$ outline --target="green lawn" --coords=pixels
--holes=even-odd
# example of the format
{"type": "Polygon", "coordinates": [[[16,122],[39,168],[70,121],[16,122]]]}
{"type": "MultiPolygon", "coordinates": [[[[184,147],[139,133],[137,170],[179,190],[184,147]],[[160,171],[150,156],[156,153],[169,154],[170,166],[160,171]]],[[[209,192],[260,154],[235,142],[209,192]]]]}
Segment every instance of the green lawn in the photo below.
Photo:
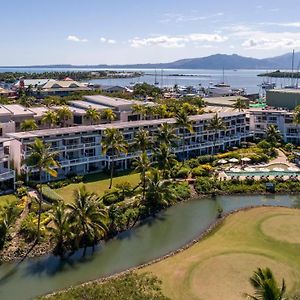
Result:
{"type": "Polygon", "coordinates": [[[284,276],[288,292],[300,291],[300,241],[299,237],[300,225],[300,210],[284,208],[270,208],[264,207],[249,210],[245,212],[239,212],[227,218],[221,226],[208,237],[187,250],[165,260],[142,269],[138,272],[151,272],[162,280],[163,293],[172,299],[192,299],[211,300],[228,299],[232,300],[245,299],[242,294],[245,292],[254,293],[249,283],[249,278],[258,267],[270,267],[274,272],[276,279],[280,282],[284,276]]]}
{"type": "MultiPolygon", "coordinates": [[[[88,191],[93,192],[101,196],[103,195],[104,191],[108,189],[110,180],[108,175],[102,174],[93,174],[86,176],[86,182],[84,183],[86,186],[88,191]]],[[[118,176],[114,177],[113,182],[113,186],[120,183],[125,182],[125,181],[131,183],[132,186],[136,186],[140,180],[140,175],[137,173],[123,173],[118,176]]],[[[73,191],[81,185],[82,183],[78,184],[71,184],[65,187],[54,190],[67,202],[71,202],[73,195],[73,191]]]]}
{"type": "Polygon", "coordinates": [[[11,202],[17,200],[16,196],[12,194],[10,194],[6,195],[0,196],[0,208],[8,202],[11,202]]]}

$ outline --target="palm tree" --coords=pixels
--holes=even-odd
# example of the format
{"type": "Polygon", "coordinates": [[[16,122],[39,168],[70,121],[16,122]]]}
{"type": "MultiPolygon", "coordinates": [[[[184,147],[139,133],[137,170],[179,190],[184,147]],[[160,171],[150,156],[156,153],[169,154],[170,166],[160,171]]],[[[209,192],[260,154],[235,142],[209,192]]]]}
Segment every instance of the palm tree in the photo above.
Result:
{"type": "Polygon", "coordinates": [[[158,131],[156,135],[156,139],[158,143],[164,143],[168,145],[170,147],[176,147],[176,142],[175,142],[178,138],[178,136],[176,134],[176,129],[168,123],[163,123],[158,129],[158,131]]]}
{"type": "Polygon", "coordinates": [[[165,104],[162,104],[155,106],[153,110],[155,111],[153,112],[161,118],[165,118],[168,117],[168,113],[167,106],[165,104]]]}
{"type": "Polygon", "coordinates": [[[189,119],[188,114],[182,109],[178,111],[175,116],[176,121],[176,125],[182,133],[183,137],[182,139],[183,151],[183,163],[184,163],[186,155],[185,156],[186,140],[185,141],[186,134],[186,130],[187,130],[191,133],[193,133],[194,132],[192,124],[194,123],[189,119]]]}
{"type": "Polygon", "coordinates": [[[282,140],[282,136],[280,131],[276,125],[270,124],[272,125],[268,125],[266,129],[266,140],[274,146],[278,145],[282,140]]]}
{"type": "Polygon", "coordinates": [[[56,125],[58,120],[57,115],[55,112],[51,111],[48,111],[43,114],[45,115],[43,115],[41,120],[42,124],[46,124],[51,128],[55,125],[56,125]]]}
{"type": "Polygon", "coordinates": [[[287,299],[284,296],[286,291],[286,287],[284,279],[282,279],[282,282],[281,287],[279,287],[272,272],[269,268],[264,269],[258,268],[254,273],[252,277],[250,277],[250,283],[255,290],[255,294],[253,295],[245,294],[243,295],[249,299],[256,300],[280,300],[287,299]]]}
{"type": "Polygon", "coordinates": [[[51,240],[54,240],[56,244],[55,251],[57,254],[62,255],[67,249],[66,243],[68,243],[71,239],[73,235],[72,233],[70,220],[69,219],[69,215],[66,208],[65,204],[62,202],[59,203],[54,207],[52,211],[50,211],[49,216],[51,220],[51,225],[48,229],[51,234],[51,240]]]}
{"type": "Polygon", "coordinates": [[[105,130],[105,136],[103,140],[101,141],[103,154],[105,154],[109,151],[111,152],[110,173],[110,182],[109,189],[111,189],[112,185],[113,176],[114,164],[115,156],[117,156],[123,153],[127,154],[127,149],[128,145],[126,141],[125,142],[124,137],[120,131],[116,128],[109,128],[105,130]]]}
{"type": "Polygon", "coordinates": [[[240,98],[237,98],[234,104],[234,108],[237,109],[238,109],[239,113],[241,111],[243,111],[243,109],[247,109],[248,107],[248,106],[245,101],[240,98]]]}
{"type": "Polygon", "coordinates": [[[38,216],[37,234],[37,238],[36,242],[39,242],[40,236],[41,209],[43,200],[42,189],[42,183],[41,185],[42,177],[43,172],[57,178],[57,171],[54,169],[60,167],[60,165],[56,159],[59,153],[51,151],[51,146],[43,143],[43,141],[37,138],[34,143],[28,146],[32,152],[29,157],[25,161],[26,165],[38,170],[40,178],[40,183],[38,186],[39,199],[37,199],[39,205],[38,216]]]}
{"type": "Polygon", "coordinates": [[[140,172],[141,183],[143,188],[142,201],[145,202],[146,186],[146,172],[150,169],[151,165],[150,161],[145,151],[142,154],[133,161],[133,165],[135,168],[135,172],[136,170],[139,174],[140,172]]]}
{"type": "Polygon", "coordinates": [[[297,106],[294,111],[293,118],[293,122],[297,125],[299,125],[300,123],[300,106],[297,106]]]}
{"type": "Polygon", "coordinates": [[[89,120],[90,120],[90,124],[93,125],[95,123],[99,122],[101,120],[101,116],[100,112],[95,109],[96,108],[89,108],[87,109],[85,114],[85,118],[89,120]]]}
{"type": "Polygon", "coordinates": [[[103,110],[103,111],[101,115],[102,119],[108,121],[110,123],[115,120],[116,120],[116,115],[113,111],[112,109],[107,109],[103,110]]]}
{"type": "Polygon", "coordinates": [[[134,104],[132,107],[132,111],[135,113],[139,113],[141,116],[142,121],[144,118],[145,120],[146,114],[147,116],[147,112],[145,106],[145,105],[138,104],[134,104]]]}
{"type": "Polygon", "coordinates": [[[99,200],[98,196],[94,194],[87,191],[84,185],[74,191],[74,202],[67,205],[67,206],[70,211],[70,220],[73,222],[77,229],[77,231],[82,238],[84,244],[86,247],[89,241],[93,241],[93,245],[97,239],[98,240],[106,235],[107,229],[106,223],[107,219],[107,211],[99,206],[99,200]]]}
{"type": "Polygon", "coordinates": [[[26,131],[34,130],[38,129],[38,127],[34,119],[26,119],[28,120],[24,120],[21,124],[21,130],[26,131]]]}
{"type": "Polygon", "coordinates": [[[155,157],[154,161],[154,165],[158,167],[161,171],[162,169],[162,174],[163,178],[166,178],[167,173],[168,169],[170,171],[177,163],[176,157],[174,153],[171,152],[169,147],[165,144],[161,144],[155,151],[154,157],[155,157]]]}
{"type": "Polygon", "coordinates": [[[56,112],[58,119],[63,127],[65,127],[67,122],[67,121],[72,119],[73,115],[70,109],[66,106],[61,106],[56,112]]]}
{"type": "Polygon", "coordinates": [[[219,117],[217,113],[216,113],[212,119],[210,121],[208,127],[208,129],[214,131],[213,146],[212,151],[212,155],[215,151],[215,148],[217,139],[217,135],[218,131],[222,130],[226,128],[224,121],[219,117]]]}
{"type": "Polygon", "coordinates": [[[149,135],[149,131],[148,131],[144,129],[139,129],[134,138],[134,142],[133,146],[137,149],[142,150],[140,151],[145,152],[150,148],[153,143],[151,136],[149,135]]]}
{"type": "Polygon", "coordinates": [[[153,169],[152,173],[150,175],[147,179],[146,200],[148,207],[151,210],[156,210],[157,208],[164,207],[168,206],[176,197],[170,188],[167,182],[161,179],[160,173],[157,169],[153,169]]]}

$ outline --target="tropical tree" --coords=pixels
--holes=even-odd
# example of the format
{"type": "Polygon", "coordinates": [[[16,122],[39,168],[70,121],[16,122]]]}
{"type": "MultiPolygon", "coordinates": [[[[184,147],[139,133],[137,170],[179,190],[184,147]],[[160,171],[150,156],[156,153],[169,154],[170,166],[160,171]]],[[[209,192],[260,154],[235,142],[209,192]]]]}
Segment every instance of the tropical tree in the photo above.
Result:
{"type": "Polygon", "coordinates": [[[215,152],[216,143],[217,141],[217,137],[218,131],[220,131],[226,129],[226,127],[224,121],[219,117],[217,113],[216,113],[212,119],[210,121],[208,127],[208,129],[214,131],[213,143],[212,154],[215,152]]]}
{"type": "Polygon", "coordinates": [[[43,114],[45,115],[43,115],[41,120],[42,124],[46,124],[51,128],[55,125],[56,125],[58,120],[56,112],[50,111],[48,111],[43,114]]]}
{"type": "Polygon", "coordinates": [[[70,109],[66,106],[62,106],[56,111],[57,117],[63,128],[64,127],[66,126],[67,121],[72,119],[73,115],[70,109]]]}
{"type": "Polygon", "coordinates": [[[156,141],[159,143],[163,143],[169,146],[170,147],[176,147],[176,142],[175,142],[178,138],[178,136],[176,134],[176,129],[168,123],[163,123],[158,129],[158,131],[156,135],[156,141]]]}
{"type": "Polygon", "coordinates": [[[234,104],[234,108],[238,110],[239,112],[245,110],[243,109],[247,109],[248,107],[247,102],[246,104],[245,100],[240,99],[242,98],[237,98],[234,104]]]}
{"type": "Polygon", "coordinates": [[[168,171],[170,171],[177,163],[176,157],[174,153],[171,152],[169,147],[165,144],[164,143],[159,146],[159,147],[155,149],[154,160],[154,165],[158,167],[162,172],[162,176],[163,178],[167,178],[168,171]]]}
{"type": "Polygon", "coordinates": [[[143,189],[142,196],[142,201],[145,202],[146,186],[146,174],[149,169],[150,169],[151,165],[151,164],[146,152],[142,152],[140,156],[136,158],[133,162],[133,167],[134,165],[135,169],[140,175],[141,184],[143,189]]]}
{"type": "Polygon", "coordinates": [[[134,138],[134,142],[133,146],[137,149],[143,152],[145,152],[151,147],[153,143],[152,138],[147,130],[143,129],[139,129],[134,138]]]}
{"type": "Polygon", "coordinates": [[[51,220],[50,227],[49,225],[48,229],[51,234],[51,240],[54,240],[56,244],[55,251],[57,254],[62,255],[67,249],[67,243],[71,240],[74,235],[72,232],[71,223],[69,219],[69,214],[67,211],[65,204],[63,202],[59,202],[58,205],[55,205],[51,212],[50,210],[49,216],[51,220]]]}
{"type": "Polygon", "coordinates": [[[183,163],[184,163],[186,156],[185,149],[186,151],[186,130],[191,133],[193,133],[194,132],[193,127],[193,122],[189,119],[188,115],[185,111],[181,109],[175,114],[176,124],[174,124],[178,127],[182,134],[183,155],[183,163]]]}
{"type": "Polygon", "coordinates": [[[21,130],[26,131],[34,130],[38,129],[38,127],[34,119],[27,119],[22,122],[20,128],[21,126],[21,130]]]}
{"type": "Polygon", "coordinates": [[[294,111],[293,116],[293,122],[298,125],[300,124],[300,106],[297,106],[294,111]]]}
{"type": "Polygon", "coordinates": [[[169,205],[174,201],[176,197],[175,195],[170,188],[170,187],[167,181],[163,180],[161,178],[159,170],[155,169],[153,169],[150,175],[147,179],[146,184],[147,184],[146,191],[146,204],[149,209],[153,211],[159,208],[168,206],[169,205]]]}
{"type": "Polygon", "coordinates": [[[281,300],[286,299],[284,296],[286,292],[286,286],[283,278],[281,286],[278,285],[272,272],[269,268],[262,269],[258,268],[250,278],[250,283],[255,290],[254,295],[245,294],[243,295],[249,299],[258,300],[281,300]]]}
{"type": "Polygon", "coordinates": [[[108,121],[110,123],[115,120],[117,119],[115,118],[117,118],[115,113],[114,113],[112,109],[106,109],[102,111],[101,118],[104,120],[108,121]]]}
{"type": "Polygon", "coordinates": [[[156,105],[153,109],[155,114],[159,116],[161,118],[171,117],[170,116],[170,112],[169,114],[168,109],[166,105],[164,104],[159,104],[161,105],[156,105]]]}
{"type": "Polygon", "coordinates": [[[105,154],[109,151],[111,155],[110,168],[110,182],[109,189],[111,189],[112,185],[114,166],[115,156],[117,156],[123,153],[127,154],[127,149],[128,145],[124,138],[124,137],[120,131],[116,128],[109,128],[105,130],[105,134],[104,138],[101,142],[102,146],[102,150],[103,154],[105,154]]]}
{"type": "Polygon", "coordinates": [[[94,244],[95,242],[106,235],[107,229],[106,223],[107,221],[107,212],[100,204],[98,196],[94,194],[87,191],[84,185],[74,191],[74,202],[67,205],[67,206],[70,211],[70,219],[73,223],[76,228],[76,232],[79,234],[82,243],[86,246],[91,242],[94,244]]]}
{"type": "Polygon", "coordinates": [[[89,120],[91,125],[93,125],[95,123],[99,122],[101,119],[101,113],[94,108],[91,108],[91,107],[87,109],[85,114],[85,118],[89,120]]]}
{"type": "Polygon", "coordinates": [[[266,140],[273,146],[277,146],[282,140],[282,136],[280,131],[276,125],[271,124],[267,126],[266,131],[266,140]]]}
{"type": "MultiPolygon", "coordinates": [[[[56,159],[59,153],[51,151],[51,146],[46,144],[41,140],[37,138],[33,143],[28,146],[32,153],[30,155],[25,161],[25,164],[33,169],[37,169],[39,173],[40,178],[40,182],[42,181],[42,174],[43,172],[57,178],[57,172],[55,169],[60,167],[59,163],[56,159]]],[[[40,236],[41,211],[43,199],[42,189],[42,185],[41,183],[38,186],[38,190],[39,196],[37,200],[39,206],[38,213],[37,236],[36,242],[39,242],[40,236]]]]}
{"type": "Polygon", "coordinates": [[[137,104],[133,104],[132,106],[132,110],[135,114],[136,113],[140,114],[142,120],[146,118],[147,114],[147,109],[146,111],[145,105],[137,104]]]}

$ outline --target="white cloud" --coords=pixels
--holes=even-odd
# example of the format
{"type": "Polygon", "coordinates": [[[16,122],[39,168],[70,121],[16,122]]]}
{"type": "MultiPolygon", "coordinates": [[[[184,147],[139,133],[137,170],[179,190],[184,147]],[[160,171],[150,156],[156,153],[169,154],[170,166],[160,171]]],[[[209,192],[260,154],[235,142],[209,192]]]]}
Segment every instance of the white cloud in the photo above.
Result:
{"type": "Polygon", "coordinates": [[[160,21],[162,23],[168,23],[173,22],[177,23],[184,22],[192,22],[205,20],[213,18],[216,18],[224,15],[224,13],[222,12],[217,12],[219,13],[208,15],[202,15],[202,16],[197,13],[195,15],[195,13],[191,15],[187,15],[172,13],[165,13],[163,17],[160,21]]]}
{"type": "Polygon", "coordinates": [[[195,43],[204,42],[223,42],[227,40],[227,37],[222,36],[218,34],[205,34],[196,33],[192,34],[179,36],[169,36],[165,35],[146,38],[142,38],[136,37],[130,40],[129,39],[130,46],[135,48],[146,47],[153,47],[157,46],[167,48],[180,48],[185,47],[187,43],[191,42],[195,43]]]}
{"type": "Polygon", "coordinates": [[[82,38],[82,39],[74,35],[69,35],[67,38],[68,41],[77,42],[87,42],[88,40],[84,38],[82,38]]]}
{"type": "Polygon", "coordinates": [[[101,37],[100,40],[102,43],[115,44],[116,44],[116,40],[112,39],[108,39],[104,37],[101,37]]]}

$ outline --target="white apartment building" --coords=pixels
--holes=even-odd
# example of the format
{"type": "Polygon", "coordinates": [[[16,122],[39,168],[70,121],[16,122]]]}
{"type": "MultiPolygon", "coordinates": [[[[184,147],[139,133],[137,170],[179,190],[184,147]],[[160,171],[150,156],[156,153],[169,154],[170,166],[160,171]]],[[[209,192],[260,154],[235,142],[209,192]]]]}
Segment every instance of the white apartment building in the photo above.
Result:
{"type": "Polygon", "coordinates": [[[14,190],[15,186],[15,171],[11,170],[10,167],[10,162],[8,152],[8,146],[6,146],[9,141],[9,139],[4,138],[0,138],[0,194],[6,193],[12,190],[14,190]]]}
{"type": "Polygon", "coordinates": [[[259,108],[255,109],[249,109],[249,119],[250,131],[252,131],[255,137],[260,138],[265,137],[267,126],[272,124],[276,126],[280,131],[282,135],[283,141],[287,143],[300,144],[300,126],[294,123],[293,122],[293,112],[282,109],[276,109],[272,108],[262,109],[259,108]]]}
{"type": "MultiPolygon", "coordinates": [[[[158,119],[156,120],[147,120],[127,122],[118,122],[110,124],[106,124],[61,128],[22,132],[12,133],[6,134],[12,139],[11,143],[10,152],[11,158],[18,173],[25,173],[28,180],[39,180],[39,175],[37,171],[26,165],[23,165],[24,160],[31,154],[29,146],[33,143],[36,138],[42,139],[45,143],[50,144],[52,149],[58,153],[57,158],[61,165],[58,171],[58,178],[63,178],[70,173],[77,174],[85,174],[100,171],[110,166],[113,157],[108,152],[105,156],[102,152],[101,142],[105,134],[105,129],[113,127],[118,128],[123,134],[127,143],[132,144],[136,133],[140,129],[148,130],[152,136],[157,132],[159,126],[164,123],[174,124],[176,119],[158,119]]],[[[182,129],[177,129],[178,138],[177,147],[171,150],[180,158],[185,150],[187,157],[193,157],[227,149],[227,148],[238,145],[251,136],[244,112],[219,113],[219,115],[223,120],[226,125],[226,129],[215,132],[208,129],[210,120],[216,114],[207,114],[191,116],[190,118],[194,123],[194,133],[185,132],[185,148],[183,145],[183,134],[182,129]]],[[[117,169],[125,169],[130,168],[133,159],[139,155],[138,151],[133,151],[114,158],[117,169]]],[[[46,174],[42,174],[42,181],[48,181],[52,179],[46,174]]],[[[147,153],[151,156],[151,152],[147,153]]]]}

